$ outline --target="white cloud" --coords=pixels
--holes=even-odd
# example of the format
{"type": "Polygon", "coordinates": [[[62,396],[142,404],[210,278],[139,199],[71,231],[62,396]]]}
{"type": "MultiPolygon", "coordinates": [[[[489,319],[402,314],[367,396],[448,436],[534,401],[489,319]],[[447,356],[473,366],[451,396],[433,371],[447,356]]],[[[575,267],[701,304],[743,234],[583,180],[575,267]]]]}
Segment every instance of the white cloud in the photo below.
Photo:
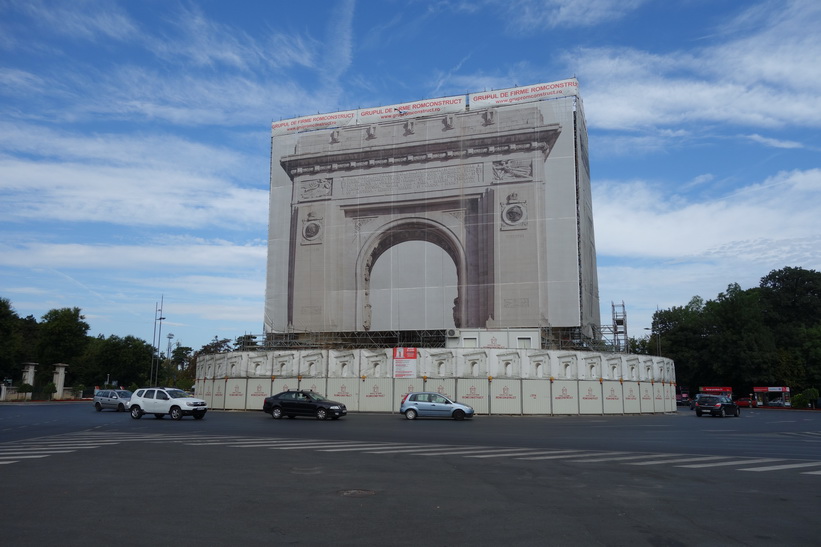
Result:
{"type": "Polygon", "coordinates": [[[208,19],[196,6],[182,7],[172,22],[175,32],[167,36],[160,33],[146,38],[147,47],[161,58],[182,65],[193,64],[198,67],[210,67],[220,66],[242,71],[287,67],[294,65],[312,67],[315,62],[315,54],[316,43],[312,39],[294,34],[287,35],[273,30],[266,42],[261,42],[250,36],[241,29],[208,19]]]}
{"type": "Polygon", "coordinates": [[[108,2],[98,3],[82,2],[80,7],[77,3],[50,2],[47,4],[37,0],[31,0],[17,6],[30,17],[32,24],[40,27],[43,31],[55,34],[61,34],[72,38],[94,42],[101,39],[127,41],[135,37],[138,33],[138,29],[134,22],[114,3],[108,2]]]}
{"type": "Polygon", "coordinates": [[[771,247],[774,255],[782,257],[782,264],[791,255],[793,246],[806,238],[818,238],[817,215],[821,207],[821,169],[783,172],[719,198],[700,202],[679,196],[667,197],[660,188],[641,181],[627,183],[601,182],[594,184],[594,206],[598,255],[644,258],[655,257],[673,260],[694,261],[709,257],[720,249],[722,255],[735,254],[738,258],[759,255],[762,242],[771,247]]]}
{"type": "Polygon", "coordinates": [[[512,21],[509,25],[510,29],[519,31],[561,27],[591,27],[606,22],[611,22],[617,20],[641,6],[647,0],[514,0],[507,3],[512,21]]]}
{"type": "Polygon", "coordinates": [[[564,63],[578,70],[591,127],[621,130],[702,122],[722,122],[754,127],[821,126],[821,65],[815,61],[821,56],[821,43],[806,29],[821,26],[821,4],[800,2],[775,3],[756,6],[756,17],[766,17],[769,24],[763,27],[739,24],[731,31],[718,36],[723,42],[695,49],[674,51],[667,53],[652,53],[628,47],[583,48],[564,53],[564,63]]]}
{"type": "Polygon", "coordinates": [[[0,186],[3,197],[0,213],[7,220],[37,220],[81,222],[102,222],[126,226],[152,226],[195,227],[216,226],[232,229],[264,226],[267,221],[267,190],[241,188],[215,177],[178,171],[131,167],[125,168],[70,162],[62,163],[5,159],[0,161],[0,169],[4,174],[0,186]]]}
{"type": "Polygon", "coordinates": [[[354,0],[343,0],[335,5],[333,16],[329,18],[327,30],[328,37],[323,53],[323,65],[321,73],[324,79],[335,87],[337,79],[350,67],[352,61],[353,31],[352,26],[355,8],[354,0]]]}
{"type": "Polygon", "coordinates": [[[152,134],[136,133],[74,133],[29,123],[0,122],[0,150],[8,154],[14,154],[65,161],[81,161],[99,165],[126,166],[157,169],[179,169],[180,165],[191,166],[199,172],[225,174],[234,172],[253,159],[235,149],[214,146],[184,138],[180,135],[156,133],[152,134]]]}
{"type": "Polygon", "coordinates": [[[205,268],[209,271],[256,272],[264,271],[267,249],[265,242],[243,245],[232,244],[227,242],[190,241],[165,244],[158,242],[147,242],[141,245],[128,245],[73,243],[65,244],[40,242],[11,244],[0,243],[0,265],[7,267],[20,267],[34,269],[116,271],[137,272],[156,271],[161,268],[165,279],[170,273],[184,270],[199,271],[205,268]]]}
{"type": "Polygon", "coordinates": [[[764,137],[757,134],[750,134],[745,137],[753,141],[769,147],[787,149],[804,148],[803,144],[793,141],[788,141],[764,137]]]}
{"type": "Polygon", "coordinates": [[[785,2],[768,2],[752,5],[720,29],[729,37],[725,44],[709,49],[702,58],[705,70],[713,77],[723,80],[730,79],[737,82],[758,82],[791,95],[796,92],[818,90],[821,85],[821,67],[817,61],[821,50],[821,43],[810,29],[817,28],[821,25],[821,4],[813,0],[790,0],[785,2]]]}

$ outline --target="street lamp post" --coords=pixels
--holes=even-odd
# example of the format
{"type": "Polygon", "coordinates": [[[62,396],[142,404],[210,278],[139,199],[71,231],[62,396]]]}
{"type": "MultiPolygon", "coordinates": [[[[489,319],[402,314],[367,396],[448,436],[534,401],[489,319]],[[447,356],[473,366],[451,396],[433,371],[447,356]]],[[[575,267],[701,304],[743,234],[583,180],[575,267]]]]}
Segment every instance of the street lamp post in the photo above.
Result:
{"type": "MultiPolygon", "coordinates": [[[[174,334],[172,333],[168,333],[167,335],[168,343],[167,347],[166,358],[169,362],[169,364],[173,364],[171,358],[171,347],[172,339],[174,338],[174,334]]],[[[175,379],[176,373],[174,376],[174,381],[175,379]]]]}
{"type": "Polygon", "coordinates": [[[158,377],[160,360],[160,349],[162,325],[162,321],[165,319],[162,315],[162,309],[164,301],[164,295],[155,309],[154,326],[154,337],[152,341],[152,354],[151,367],[149,381],[149,385],[156,386],[158,381],[158,377]]]}
{"type": "Polygon", "coordinates": [[[173,333],[168,333],[167,336],[168,341],[166,357],[168,359],[172,358],[171,357],[171,345],[172,341],[175,336],[173,333]]]}

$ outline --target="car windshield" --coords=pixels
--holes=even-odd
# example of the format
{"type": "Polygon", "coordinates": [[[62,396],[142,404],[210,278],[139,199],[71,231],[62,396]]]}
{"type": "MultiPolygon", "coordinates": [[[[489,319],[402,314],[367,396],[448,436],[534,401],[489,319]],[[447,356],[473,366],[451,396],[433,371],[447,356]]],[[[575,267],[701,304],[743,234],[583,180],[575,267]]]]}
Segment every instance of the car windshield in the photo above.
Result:
{"type": "Polygon", "coordinates": [[[717,397],[711,396],[706,396],[708,397],[703,397],[700,399],[700,403],[707,404],[707,405],[711,404],[715,404],[719,402],[721,400],[717,397]]]}
{"type": "Polygon", "coordinates": [[[323,396],[312,392],[307,394],[310,398],[316,401],[327,401],[328,399],[323,396]]]}
{"type": "Polygon", "coordinates": [[[187,398],[191,396],[185,392],[181,390],[167,390],[167,392],[171,398],[177,399],[178,398],[187,398]]]}
{"type": "Polygon", "coordinates": [[[125,390],[120,390],[115,392],[118,397],[123,398],[129,398],[132,396],[132,392],[125,390]]]}

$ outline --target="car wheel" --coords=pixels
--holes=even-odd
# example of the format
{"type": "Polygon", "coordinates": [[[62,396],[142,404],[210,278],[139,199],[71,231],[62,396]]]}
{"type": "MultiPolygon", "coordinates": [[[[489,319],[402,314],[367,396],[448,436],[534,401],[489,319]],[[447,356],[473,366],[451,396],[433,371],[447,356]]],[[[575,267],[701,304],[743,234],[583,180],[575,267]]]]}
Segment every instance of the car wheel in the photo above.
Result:
{"type": "Polygon", "coordinates": [[[318,408],[316,411],[316,418],[319,420],[325,420],[327,417],[327,410],[323,408],[318,408]]]}
{"type": "Polygon", "coordinates": [[[738,406],[735,411],[734,417],[740,417],[740,409],[738,406]]]}
{"type": "Polygon", "coordinates": [[[205,412],[195,412],[194,411],[193,416],[195,420],[200,420],[204,418],[205,412]]]}
{"type": "Polygon", "coordinates": [[[180,408],[175,406],[170,409],[170,415],[172,419],[173,420],[177,421],[181,420],[183,416],[183,412],[180,408]]]}
{"type": "Polygon", "coordinates": [[[281,408],[279,407],[275,407],[271,409],[271,414],[274,419],[281,419],[283,414],[281,408]]]}
{"type": "Polygon", "coordinates": [[[138,406],[132,406],[130,410],[131,417],[134,419],[139,419],[142,417],[143,413],[140,407],[138,406]]]}
{"type": "Polygon", "coordinates": [[[719,417],[723,418],[726,417],[726,412],[724,408],[722,407],[719,412],[719,417]]]}
{"type": "Polygon", "coordinates": [[[453,418],[456,420],[460,421],[464,419],[465,415],[464,411],[461,410],[457,410],[453,412],[453,418]]]}
{"type": "Polygon", "coordinates": [[[123,404],[121,403],[118,405],[117,412],[124,412],[125,410],[125,408],[123,404]]]}
{"type": "Polygon", "coordinates": [[[702,411],[698,410],[696,410],[696,415],[697,417],[701,417],[702,415],[702,411]]]}
{"type": "Polygon", "coordinates": [[[97,412],[101,412],[102,408],[101,404],[98,402],[94,404],[95,408],[95,409],[97,412]]]}
{"type": "Polygon", "coordinates": [[[156,419],[162,419],[164,416],[164,414],[160,413],[154,413],[155,420],[156,419]]]}
{"type": "Polygon", "coordinates": [[[409,409],[405,412],[405,416],[407,420],[412,420],[416,419],[417,415],[417,411],[413,409],[409,409]]]}

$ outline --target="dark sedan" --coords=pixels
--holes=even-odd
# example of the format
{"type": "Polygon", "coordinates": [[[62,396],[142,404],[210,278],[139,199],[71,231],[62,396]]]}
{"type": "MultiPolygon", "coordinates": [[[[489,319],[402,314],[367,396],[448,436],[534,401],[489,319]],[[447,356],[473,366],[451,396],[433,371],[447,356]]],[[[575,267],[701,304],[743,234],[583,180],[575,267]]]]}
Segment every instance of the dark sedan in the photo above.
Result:
{"type": "Polygon", "coordinates": [[[696,415],[700,417],[705,413],[721,417],[729,416],[740,417],[740,408],[730,397],[724,396],[701,396],[695,404],[696,415]]]}
{"type": "Polygon", "coordinates": [[[347,410],[344,404],[330,400],[319,394],[311,391],[303,391],[289,390],[264,399],[263,411],[270,414],[275,419],[279,419],[285,416],[292,418],[299,416],[313,416],[320,420],[331,418],[335,420],[347,414],[347,410]]]}

